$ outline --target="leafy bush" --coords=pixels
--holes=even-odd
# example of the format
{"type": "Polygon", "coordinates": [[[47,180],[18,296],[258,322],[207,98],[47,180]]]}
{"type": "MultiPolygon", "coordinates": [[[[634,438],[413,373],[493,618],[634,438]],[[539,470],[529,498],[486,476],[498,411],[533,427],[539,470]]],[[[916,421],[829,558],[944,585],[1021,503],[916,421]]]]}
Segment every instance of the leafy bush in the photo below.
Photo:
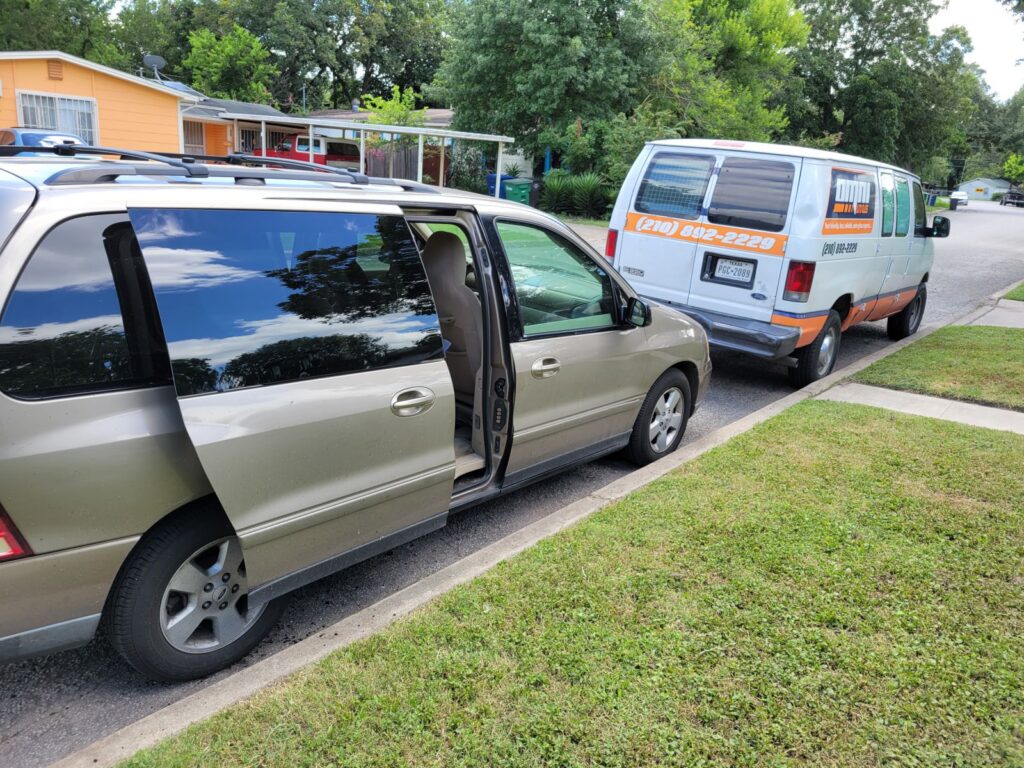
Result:
{"type": "Polygon", "coordinates": [[[483,152],[479,147],[467,142],[460,141],[454,146],[451,158],[449,186],[469,192],[487,193],[486,175],[483,152]]]}
{"type": "Polygon", "coordinates": [[[519,163],[513,161],[505,164],[502,169],[502,174],[518,178],[522,175],[522,168],[519,163]]]}
{"type": "Polygon", "coordinates": [[[599,174],[592,172],[570,177],[573,207],[573,213],[588,218],[601,218],[606,215],[609,202],[609,196],[603,180],[599,174]]]}
{"type": "Polygon", "coordinates": [[[571,176],[565,172],[557,169],[549,172],[544,179],[544,184],[540,199],[540,205],[543,209],[553,213],[571,213],[574,206],[574,188],[571,176]]]}

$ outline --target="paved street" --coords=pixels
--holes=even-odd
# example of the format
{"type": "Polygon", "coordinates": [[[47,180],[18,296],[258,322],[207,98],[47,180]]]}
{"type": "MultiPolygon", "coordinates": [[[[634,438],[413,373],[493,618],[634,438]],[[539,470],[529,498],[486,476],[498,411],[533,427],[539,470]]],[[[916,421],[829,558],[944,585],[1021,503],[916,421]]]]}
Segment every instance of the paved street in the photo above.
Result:
{"type": "MultiPolygon", "coordinates": [[[[7,768],[44,765],[207,684],[203,682],[173,685],[147,683],[122,663],[101,639],[83,649],[0,668],[0,753],[7,768]]],[[[581,467],[514,495],[455,516],[443,530],[304,589],[296,595],[281,624],[247,662],[258,660],[507,534],[542,517],[633,469],[614,457],[581,467]]],[[[925,324],[950,322],[998,290],[1024,276],[1024,210],[976,202],[952,214],[952,237],[937,242],[937,255],[931,278],[925,324]]],[[[689,425],[687,440],[706,434],[791,392],[783,367],[766,365],[734,355],[715,355],[715,370],[710,395],[689,425]]],[[[888,344],[883,322],[855,328],[843,337],[840,365],[845,365],[888,344]]],[[[584,235],[600,244],[600,232],[587,231],[584,235]]]]}

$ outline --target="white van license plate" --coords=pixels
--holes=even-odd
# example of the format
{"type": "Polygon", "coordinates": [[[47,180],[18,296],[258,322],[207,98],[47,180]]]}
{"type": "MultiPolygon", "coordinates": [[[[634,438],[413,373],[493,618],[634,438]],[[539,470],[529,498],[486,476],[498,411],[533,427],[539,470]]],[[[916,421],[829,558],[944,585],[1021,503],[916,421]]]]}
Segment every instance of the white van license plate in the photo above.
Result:
{"type": "Polygon", "coordinates": [[[745,283],[751,283],[754,273],[755,265],[753,262],[743,261],[719,257],[716,261],[714,275],[716,278],[745,283]]]}

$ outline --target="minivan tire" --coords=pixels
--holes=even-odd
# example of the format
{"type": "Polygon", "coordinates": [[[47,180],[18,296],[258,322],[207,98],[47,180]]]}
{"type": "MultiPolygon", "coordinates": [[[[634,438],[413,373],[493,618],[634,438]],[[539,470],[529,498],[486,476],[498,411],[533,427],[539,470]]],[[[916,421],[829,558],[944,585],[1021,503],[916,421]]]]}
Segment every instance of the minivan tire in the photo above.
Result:
{"type": "Polygon", "coordinates": [[[659,377],[649,391],[635,421],[626,452],[630,460],[638,466],[644,466],[670,454],[678,448],[686,428],[691,409],[691,391],[687,377],[679,369],[670,369],[659,377]],[[662,447],[656,447],[660,437],[662,447]]]}
{"type": "Polygon", "coordinates": [[[836,310],[830,310],[824,326],[812,343],[797,350],[795,356],[797,364],[788,370],[789,379],[794,386],[801,388],[830,374],[834,368],[840,349],[841,335],[841,318],[836,310]]]}
{"type": "Polygon", "coordinates": [[[916,333],[920,327],[927,301],[927,292],[926,285],[920,284],[916,297],[898,313],[888,318],[887,325],[887,334],[893,341],[899,341],[916,333]]]}
{"type": "MultiPolygon", "coordinates": [[[[191,651],[178,649],[169,641],[161,624],[169,610],[168,599],[172,579],[187,565],[198,561],[196,554],[210,552],[220,543],[233,546],[239,541],[218,508],[202,505],[172,516],[159,524],[142,538],[122,568],[105,608],[105,632],[114,649],[133,667],[148,678],[161,681],[182,681],[204,677],[232,664],[247,655],[278,621],[288,598],[278,598],[255,610],[260,612],[247,622],[240,601],[247,597],[248,588],[244,578],[244,560],[240,560],[236,573],[214,571],[209,583],[214,585],[210,595],[202,594],[207,585],[198,588],[199,600],[185,599],[194,612],[206,605],[210,635],[208,651],[201,646],[191,651]],[[241,632],[221,645],[215,628],[216,610],[227,601],[224,609],[242,615],[241,632]],[[220,591],[226,591],[216,605],[201,598],[217,596],[220,591]]],[[[183,598],[173,592],[173,599],[181,603],[183,598]]]]}

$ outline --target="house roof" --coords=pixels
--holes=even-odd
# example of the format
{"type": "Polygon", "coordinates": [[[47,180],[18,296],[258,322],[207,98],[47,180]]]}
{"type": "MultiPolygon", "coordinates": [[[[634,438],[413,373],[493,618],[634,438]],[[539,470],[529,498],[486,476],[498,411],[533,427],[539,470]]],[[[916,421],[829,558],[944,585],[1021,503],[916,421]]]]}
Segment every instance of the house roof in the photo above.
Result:
{"type": "Polygon", "coordinates": [[[172,88],[160,82],[136,76],[75,56],[59,51],[10,51],[0,52],[0,61],[15,60],[55,59],[91,70],[141,86],[153,89],[174,96],[183,101],[198,101],[199,97],[183,91],[172,88]]]}
{"type": "Polygon", "coordinates": [[[962,182],[959,186],[971,185],[976,184],[981,184],[992,187],[1004,188],[1008,188],[1011,186],[1009,182],[1004,180],[980,177],[978,178],[962,182]]]}

